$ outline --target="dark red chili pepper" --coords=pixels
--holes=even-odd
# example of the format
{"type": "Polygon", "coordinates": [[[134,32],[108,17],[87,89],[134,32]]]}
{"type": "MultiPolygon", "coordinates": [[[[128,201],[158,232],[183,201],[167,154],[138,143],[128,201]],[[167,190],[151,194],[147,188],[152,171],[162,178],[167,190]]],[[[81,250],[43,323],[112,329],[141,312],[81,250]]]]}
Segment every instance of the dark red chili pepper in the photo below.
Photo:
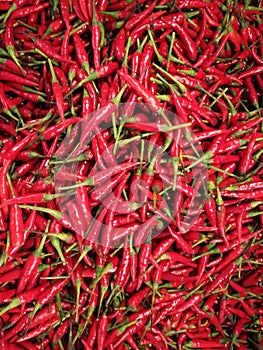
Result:
{"type": "MultiPolygon", "coordinates": [[[[49,35],[52,34],[58,33],[62,28],[63,30],[64,22],[63,24],[64,20],[62,15],[62,18],[59,17],[49,24],[49,25],[46,31],[43,36],[44,38],[49,35]]],[[[74,13],[70,13],[68,18],[69,20],[70,21],[71,21],[76,18],[76,15],[74,13]]],[[[60,4],[61,8],[64,4],[61,4],[60,2],[60,4]]],[[[68,29],[70,27],[67,27],[67,31],[68,29]]],[[[65,9],[66,11],[66,8],[65,9]]],[[[67,19],[66,20],[67,22],[67,19]]]]}
{"type": "Polygon", "coordinates": [[[8,124],[0,122],[0,127],[1,131],[5,132],[12,136],[16,136],[17,134],[16,130],[14,128],[11,124],[8,124]]]}
{"type": "MultiPolygon", "coordinates": [[[[156,157],[154,156],[146,170],[142,175],[142,178],[141,176],[144,185],[144,189],[147,191],[149,191],[153,181],[154,177],[154,168],[156,160],[156,157]]],[[[141,218],[142,222],[145,222],[146,218],[147,205],[143,205],[141,209],[140,208],[141,218]]],[[[142,194],[140,199],[141,203],[146,203],[147,201],[147,192],[142,194]]]]}
{"type": "Polygon", "coordinates": [[[133,282],[136,280],[138,264],[138,257],[137,253],[136,253],[131,244],[130,249],[130,272],[131,278],[133,282]]]}
{"type": "Polygon", "coordinates": [[[89,7],[90,1],[86,2],[88,1],[78,0],[80,10],[82,11],[82,15],[84,16],[85,20],[89,25],[91,21],[91,12],[88,11],[91,10],[90,5],[89,7]]]}
{"type": "Polygon", "coordinates": [[[257,92],[252,81],[252,78],[249,76],[248,76],[244,78],[244,83],[246,87],[248,90],[248,96],[251,103],[256,108],[258,108],[258,99],[257,92]]]}
{"type": "Polygon", "coordinates": [[[152,254],[155,259],[157,259],[161,256],[168,251],[174,242],[175,241],[174,238],[170,237],[165,240],[162,240],[162,242],[160,242],[158,246],[154,249],[153,254],[152,254]]]}
{"type": "MultiPolygon", "coordinates": [[[[8,252],[8,254],[12,257],[20,249],[24,242],[23,241],[23,230],[24,226],[22,209],[17,206],[18,205],[12,205],[10,209],[10,214],[13,219],[10,223],[10,232],[9,230],[10,236],[10,246],[8,252]]],[[[15,189],[12,189],[13,196],[17,194],[15,189]]]]}
{"type": "Polygon", "coordinates": [[[116,62],[111,62],[102,66],[99,66],[96,70],[91,72],[88,77],[79,82],[74,89],[76,89],[89,82],[97,79],[105,77],[111,74],[117,70],[118,68],[118,63],[116,62]]]}
{"type": "Polygon", "coordinates": [[[217,226],[216,211],[216,204],[214,199],[211,195],[210,197],[204,204],[204,208],[208,217],[210,224],[215,227],[217,226]]]}
{"type": "Polygon", "coordinates": [[[1,11],[5,11],[9,10],[10,6],[10,4],[8,3],[1,3],[0,5],[0,9],[1,11]]]}
{"type": "MultiPolygon", "coordinates": [[[[134,325],[138,322],[136,321],[132,321],[127,323],[119,327],[112,330],[109,335],[108,334],[106,340],[103,345],[105,348],[111,344],[115,344],[116,340],[118,336],[124,334],[126,329],[131,329],[132,325],[134,325]]],[[[126,336],[128,337],[130,334],[126,336]]]]}

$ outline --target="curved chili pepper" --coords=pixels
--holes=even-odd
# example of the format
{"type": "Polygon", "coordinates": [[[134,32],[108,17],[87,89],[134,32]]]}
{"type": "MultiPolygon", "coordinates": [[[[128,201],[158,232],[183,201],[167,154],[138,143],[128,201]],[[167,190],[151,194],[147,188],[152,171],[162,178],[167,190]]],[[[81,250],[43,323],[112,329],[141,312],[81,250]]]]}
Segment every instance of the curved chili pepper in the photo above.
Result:
{"type": "Polygon", "coordinates": [[[149,103],[155,112],[159,112],[162,108],[162,106],[158,99],[150,94],[137,80],[120,70],[118,73],[121,77],[122,78],[145,100],[145,102],[149,103]]]}

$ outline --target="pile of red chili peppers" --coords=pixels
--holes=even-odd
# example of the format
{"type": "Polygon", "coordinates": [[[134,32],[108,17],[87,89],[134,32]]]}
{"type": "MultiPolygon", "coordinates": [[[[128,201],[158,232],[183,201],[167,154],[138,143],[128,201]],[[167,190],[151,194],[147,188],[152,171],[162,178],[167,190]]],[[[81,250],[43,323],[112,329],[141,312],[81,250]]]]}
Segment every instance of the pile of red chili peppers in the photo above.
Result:
{"type": "MultiPolygon", "coordinates": [[[[0,4],[0,299],[0,349],[10,350],[113,349],[183,349],[260,349],[263,345],[263,235],[263,38],[263,1],[141,0],[2,0],[0,4]],[[68,152],[80,135],[74,125],[84,120],[92,120],[92,113],[102,108],[106,110],[125,102],[148,104],[156,116],[156,122],[150,122],[143,106],[138,114],[128,111],[122,123],[102,130],[96,128],[96,135],[78,159],[74,201],[64,201],[62,215],[58,202],[63,194],[55,194],[54,169],[60,163],[56,153],[68,136],[68,152]],[[144,204],[127,215],[121,215],[113,208],[104,207],[100,199],[105,195],[103,181],[96,191],[92,183],[93,170],[95,163],[100,170],[111,174],[111,189],[120,201],[139,201],[144,204]],[[170,160],[161,155],[161,162],[151,153],[148,161],[124,157],[121,164],[114,163],[114,152],[108,154],[109,147],[121,148],[134,140],[144,140],[164,149],[170,160]],[[193,197],[198,197],[202,183],[197,183],[191,171],[203,161],[208,173],[205,201],[189,230],[183,230],[181,226],[193,197]],[[173,114],[178,116],[195,137],[191,142],[174,127],[173,114]],[[73,224],[79,222],[80,229],[105,238],[100,245],[84,240],[73,224]],[[108,246],[111,230],[116,227],[125,229],[126,235],[116,238],[116,247],[108,246]],[[135,245],[137,235],[144,237],[144,244],[135,245]],[[198,147],[204,152],[201,158],[195,152],[198,147]],[[173,212],[164,204],[173,201],[173,212]],[[95,226],[90,220],[90,214],[97,219],[95,226]],[[160,233],[152,237],[154,228],[160,233]],[[144,189],[137,184],[144,180],[144,189]],[[191,143],[183,149],[179,145],[191,143]],[[174,140],[181,137],[180,144],[174,140]]],[[[70,190],[70,160],[66,168],[64,189],[70,190]]]]}

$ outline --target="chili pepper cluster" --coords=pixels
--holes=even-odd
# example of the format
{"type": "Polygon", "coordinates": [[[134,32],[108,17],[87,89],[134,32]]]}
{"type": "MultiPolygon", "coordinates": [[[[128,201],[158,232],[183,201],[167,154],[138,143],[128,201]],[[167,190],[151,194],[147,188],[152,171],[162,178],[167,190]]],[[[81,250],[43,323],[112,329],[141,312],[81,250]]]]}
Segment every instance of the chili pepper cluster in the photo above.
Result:
{"type": "Polygon", "coordinates": [[[262,272],[263,252],[262,238],[263,220],[263,115],[262,111],[263,77],[263,1],[141,0],[51,0],[6,0],[0,2],[0,310],[0,349],[20,350],[103,349],[233,349],[260,349],[263,344],[262,272]],[[68,154],[85,141],[87,135],[94,127],[96,134],[84,150],[74,158],[63,161],[62,192],[56,193],[55,169],[62,162],[58,155],[68,154]],[[143,204],[125,215],[120,214],[115,205],[104,206],[102,200],[110,188],[121,204],[130,201],[143,204]],[[113,110],[124,104],[128,106],[119,124],[104,127],[112,118],[113,110]],[[198,201],[191,208],[192,221],[188,230],[182,227],[192,202],[197,197],[198,201]],[[207,171],[206,183],[193,174],[202,164],[207,171]],[[143,141],[152,145],[145,160],[140,154],[143,141]],[[126,146],[121,163],[117,164],[114,151],[126,146]],[[83,237],[86,231],[91,232],[96,242],[83,237]],[[72,173],[72,159],[78,162],[76,172],[72,173]],[[122,234],[113,237],[114,228],[121,229],[122,234]],[[98,169],[95,188],[94,166],[98,169]],[[189,139],[186,129],[195,137],[189,139]]]}

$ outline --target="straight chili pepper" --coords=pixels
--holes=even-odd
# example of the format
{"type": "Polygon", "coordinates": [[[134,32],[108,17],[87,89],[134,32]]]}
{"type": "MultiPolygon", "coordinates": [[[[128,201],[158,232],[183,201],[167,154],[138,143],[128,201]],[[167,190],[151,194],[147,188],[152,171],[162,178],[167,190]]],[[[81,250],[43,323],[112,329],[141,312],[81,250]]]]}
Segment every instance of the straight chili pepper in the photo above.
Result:
{"type": "MultiPolygon", "coordinates": [[[[0,312],[1,315],[7,312],[11,309],[22,304],[24,304],[32,301],[44,290],[49,286],[49,282],[45,282],[45,283],[38,287],[32,290],[23,292],[24,293],[19,294],[13,299],[12,300],[8,299],[7,302],[11,301],[10,302],[7,306],[3,308],[0,312]]],[[[4,297],[0,300],[4,300],[8,298],[6,298],[4,293],[5,293],[9,296],[13,295],[16,293],[12,294],[14,290],[12,290],[8,292],[2,292],[4,297]]]]}
{"type": "MultiPolygon", "coordinates": [[[[15,63],[19,68],[23,73],[24,71],[22,67],[16,55],[14,44],[14,32],[13,30],[14,22],[13,18],[11,18],[7,21],[5,31],[5,41],[6,49],[8,53],[15,63]]],[[[16,72],[16,69],[15,70],[16,72]]]]}

